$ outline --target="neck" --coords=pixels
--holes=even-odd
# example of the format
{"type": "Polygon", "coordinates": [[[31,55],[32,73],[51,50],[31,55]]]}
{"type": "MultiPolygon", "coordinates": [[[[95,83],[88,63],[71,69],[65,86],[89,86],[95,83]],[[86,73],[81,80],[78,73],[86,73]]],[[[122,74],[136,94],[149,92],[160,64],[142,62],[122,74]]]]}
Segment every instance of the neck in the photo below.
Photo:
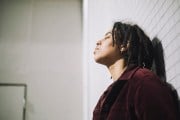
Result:
{"type": "Polygon", "coordinates": [[[112,65],[108,66],[108,69],[112,77],[113,81],[117,80],[125,70],[126,68],[125,60],[124,59],[120,59],[118,60],[114,63],[112,65]]]}

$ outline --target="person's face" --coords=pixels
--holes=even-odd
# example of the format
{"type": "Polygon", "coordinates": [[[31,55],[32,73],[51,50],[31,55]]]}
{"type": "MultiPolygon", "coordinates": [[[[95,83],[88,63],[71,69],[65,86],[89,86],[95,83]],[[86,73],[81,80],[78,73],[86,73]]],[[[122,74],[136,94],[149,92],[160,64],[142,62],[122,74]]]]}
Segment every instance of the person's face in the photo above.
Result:
{"type": "Polygon", "coordinates": [[[104,37],[104,38],[98,41],[97,40],[96,47],[94,53],[94,58],[96,62],[102,64],[106,65],[110,65],[114,63],[114,62],[120,58],[120,51],[118,47],[116,47],[118,46],[114,44],[114,47],[113,44],[112,34],[111,32],[107,32],[104,37]]]}

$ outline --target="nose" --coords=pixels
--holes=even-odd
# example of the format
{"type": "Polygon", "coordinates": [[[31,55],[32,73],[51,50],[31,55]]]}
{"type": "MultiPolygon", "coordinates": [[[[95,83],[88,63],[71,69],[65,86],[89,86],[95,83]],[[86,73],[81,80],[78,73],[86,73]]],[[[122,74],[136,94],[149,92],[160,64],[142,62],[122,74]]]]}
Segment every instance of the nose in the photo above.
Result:
{"type": "Polygon", "coordinates": [[[96,43],[96,45],[101,45],[101,40],[98,40],[96,43]]]}

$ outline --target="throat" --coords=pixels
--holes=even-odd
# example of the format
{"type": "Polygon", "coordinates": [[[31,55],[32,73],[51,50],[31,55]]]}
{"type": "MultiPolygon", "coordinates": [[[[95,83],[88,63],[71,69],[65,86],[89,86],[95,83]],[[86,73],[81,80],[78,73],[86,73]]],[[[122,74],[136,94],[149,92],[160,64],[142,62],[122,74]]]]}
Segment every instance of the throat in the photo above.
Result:
{"type": "Polygon", "coordinates": [[[127,67],[124,60],[122,59],[117,61],[116,62],[108,67],[108,69],[110,73],[113,80],[114,81],[118,80],[119,77],[120,79],[120,77],[124,71],[125,71],[127,67]]]}

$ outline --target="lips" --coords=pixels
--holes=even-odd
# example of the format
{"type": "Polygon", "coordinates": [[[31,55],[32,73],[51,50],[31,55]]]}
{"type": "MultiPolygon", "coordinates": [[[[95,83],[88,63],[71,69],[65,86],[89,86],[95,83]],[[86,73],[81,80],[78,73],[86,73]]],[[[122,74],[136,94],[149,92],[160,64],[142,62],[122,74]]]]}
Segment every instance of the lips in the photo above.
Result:
{"type": "Polygon", "coordinates": [[[96,46],[95,50],[99,50],[98,46],[97,48],[96,46]]]}
{"type": "Polygon", "coordinates": [[[92,53],[96,54],[97,50],[93,50],[95,51],[92,53]]]}
{"type": "Polygon", "coordinates": [[[96,47],[94,51],[94,54],[100,49],[96,47]]]}

